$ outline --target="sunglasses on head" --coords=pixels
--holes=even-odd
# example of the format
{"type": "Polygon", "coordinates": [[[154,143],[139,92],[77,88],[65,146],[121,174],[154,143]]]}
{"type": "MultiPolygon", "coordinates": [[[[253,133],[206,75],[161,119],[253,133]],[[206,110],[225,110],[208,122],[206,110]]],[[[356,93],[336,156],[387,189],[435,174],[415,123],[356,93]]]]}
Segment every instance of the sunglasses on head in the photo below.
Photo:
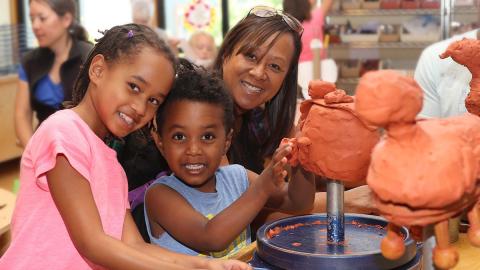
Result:
{"type": "Polygon", "coordinates": [[[295,18],[287,13],[285,13],[282,11],[271,7],[265,6],[256,6],[249,11],[248,15],[252,14],[258,17],[266,18],[276,16],[281,16],[283,20],[290,28],[301,36],[302,35],[304,30],[303,27],[299,21],[295,18]]]}

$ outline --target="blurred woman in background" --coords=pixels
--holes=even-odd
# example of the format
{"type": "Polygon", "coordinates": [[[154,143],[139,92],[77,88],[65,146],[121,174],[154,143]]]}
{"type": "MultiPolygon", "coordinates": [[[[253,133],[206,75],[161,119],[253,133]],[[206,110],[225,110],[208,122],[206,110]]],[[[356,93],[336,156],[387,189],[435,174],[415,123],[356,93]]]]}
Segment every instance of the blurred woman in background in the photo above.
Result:
{"type": "Polygon", "coordinates": [[[39,47],[25,54],[18,71],[19,77],[18,90],[16,96],[14,117],[16,135],[20,145],[25,147],[34,131],[33,120],[34,111],[39,123],[58,110],[62,108],[62,102],[71,100],[73,84],[82,65],[93,45],[87,41],[87,34],[84,28],[77,23],[76,16],[76,5],[74,0],[30,0],[29,3],[31,24],[39,47]]]}

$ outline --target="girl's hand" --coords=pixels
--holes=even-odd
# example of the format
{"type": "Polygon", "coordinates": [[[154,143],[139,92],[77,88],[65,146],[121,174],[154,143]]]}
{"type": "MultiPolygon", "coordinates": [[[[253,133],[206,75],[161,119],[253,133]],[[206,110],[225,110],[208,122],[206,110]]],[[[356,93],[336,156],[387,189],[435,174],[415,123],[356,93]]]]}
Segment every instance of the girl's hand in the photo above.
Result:
{"type": "Polygon", "coordinates": [[[265,192],[268,196],[273,193],[281,189],[285,184],[285,178],[288,174],[287,169],[287,160],[286,156],[290,154],[292,150],[292,146],[289,142],[288,144],[281,145],[275,152],[272,157],[271,161],[258,178],[257,182],[260,184],[261,190],[265,192]]]}
{"type": "Polygon", "coordinates": [[[211,259],[207,264],[207,268],[213,270],[250,270],[253,268],[252,267],[245,263],[237,260],[233,260],[215,259],[211,259]]]}

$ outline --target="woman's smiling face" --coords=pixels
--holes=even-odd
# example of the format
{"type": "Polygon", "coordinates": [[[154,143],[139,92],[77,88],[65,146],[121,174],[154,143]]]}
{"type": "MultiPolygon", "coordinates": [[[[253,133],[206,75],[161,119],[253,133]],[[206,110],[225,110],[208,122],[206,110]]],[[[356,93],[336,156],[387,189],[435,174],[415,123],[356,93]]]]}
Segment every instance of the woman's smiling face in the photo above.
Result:
{"type": "Polygon", "coordinates": [[[224,81],[227,87],[231,91],[237,111],[244,112],[253,109],[264,104],[270,100],[278,93],[289,70],[294,52],[294,42],[291,34],[286,33],[279,35],[269,49],[270,43],[277,37],[274,35],[258,48],[252,52],[239,53],[242,44],[237,45],[232,55],[224,59],[222,70],[224,81]]]}

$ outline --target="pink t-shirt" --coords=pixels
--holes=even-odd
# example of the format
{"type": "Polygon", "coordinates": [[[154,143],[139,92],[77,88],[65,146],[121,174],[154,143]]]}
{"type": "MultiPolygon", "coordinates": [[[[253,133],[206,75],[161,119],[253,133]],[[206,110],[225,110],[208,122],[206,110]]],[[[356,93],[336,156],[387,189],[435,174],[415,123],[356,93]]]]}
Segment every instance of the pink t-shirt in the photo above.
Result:
{"type": "Polygon", "coordinates": [[[312,11],[311,18],[309,21],[303,21],[302,25],[304,29],[304,31],[301,39],[302,43],[302,50],[300,56],[299,62],[312,61],[313,59],[313,52],[310,47],[310,42],[311,44],[312,39],[317,38],[323,41],[323,32],[324,16],[321,8],[317,8],[312,11]]]}
{"type": "Polygon", "coordinates": [[[99,268],[81,256],[73,245],[62,219],[53,201],[47,184],[46,173],[54,168],[57,155],[61,154],[65,156],[73,167],[89,182],[105,233],[117,239],[121,239],[126,209],[129,208],[127,180],[126,176],[116,157],[116,152],[107,146],[73,110],[63,110],[55,113],[42,123],[30,140],[22,156],[20,174],[20,187],[11,225],[12,241],[8,250],[0,259],[0,269],[63,269],[95,269],[99,268]]]}

